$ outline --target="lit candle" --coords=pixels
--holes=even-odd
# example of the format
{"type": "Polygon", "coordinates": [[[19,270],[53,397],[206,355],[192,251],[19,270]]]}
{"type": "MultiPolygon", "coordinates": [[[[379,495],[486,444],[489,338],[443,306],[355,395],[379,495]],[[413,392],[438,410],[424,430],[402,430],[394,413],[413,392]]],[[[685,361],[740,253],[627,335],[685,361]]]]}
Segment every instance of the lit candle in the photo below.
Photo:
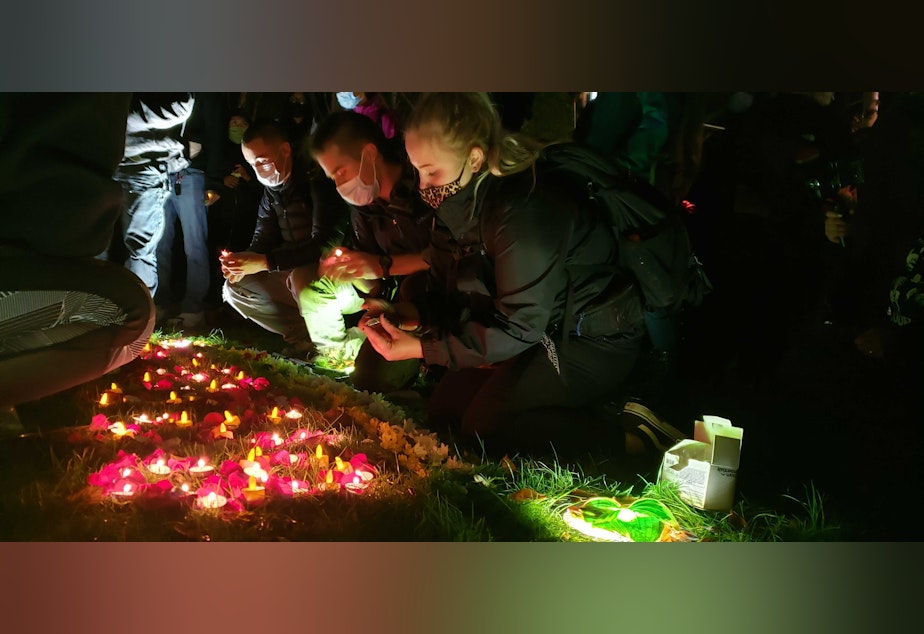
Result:
{"type": "Polygon", "coordinates": [[[170,468],[161,457],[154,462],[147,465],[148,470],[152,473],[159,475],[165,475],[171,472],[170,468]]]}
{"type": "Polygon", "coordinates": [[[146,371],[143,376],[143,382],[148,383],[152,382],[151,381],[151,373],[146,371]]]}
{"type": "Polygon", "coordinates": [[[327,468],[329,464],[329,460],[328,456],[324,454],[322,446],[319,443],[316,448],[315,457],[318,462],[322,468],[327,468]]]}
{"type": "Polygon", "coordinates": [[[150,352],[152,349],[150,342],[148,343],[146,343],[143,349],[143,352],[150,352]]]}
{"type": "Polygon", "coordinates": [[[110,404],[109,397],[109,393],[107,392],[102,392],[104,393],[100,396],[99,403],[100,406],[105,407],[109,405],[110,404]]]}
{"type": "Polygon", "coordinates": [[[343,250],[340,248],[336,248],[334,252],[335,257],[341,257],[343,254],[343,250]]]}
{"type": "Polygon", "coordinates": [[[207,464],[205,459],[200,458],[196,466],[190,467],[190,473],[197,476],[203,476],[213,471],[213,467],[207,464]]]}
{"type": "Polygon", "coordinates": [[[233,439],[234,435],[233,432],[229,431],[225,423],[223,422],[217,427],[212,429],[213,438],[218,439],[220,438],[233,439]]]}
{"type": "Polygon", "coordinates": [[[129,497],[133,495],[134,491],[133,487],[129,482],[123,485],[122,490],[114,490],[110,492],[112,496],[121,497],[129,497]]]}
{"type": "Polygon", "coordinates": [[[247,501],[252,503],[260,501],[265,497],[265,487],[257,485],[257,481],[255,476],[251,475],[248,482],[248,486],[242,490],[243,493],[247,501]]]}
{"type": "Polygon", "coordinates": [[[130,429],[126,428],[123,422],[119,421],[115,421],[108,429],[113,433],[113,435],[120,438],[126,435],[133,437],[134,435],[134,431],[130,429]]]}
{"type": "Polygon", "coordinates": [[[199,366],[199,362],[198,359],[194,358],[193,358],[191,362],[194,367],[198,367],[199,366]]]}
{"type": "Polygon", "coordinates": [[[319,484],[319,488],[323,491],[334,491],[339,490],[339,485],[333,482],[333,471],[327,471],[324,482],[319,484]]]}
{"type": "Polygon", "coordinates": [[[199,508],[210,509],[215,509],[220,508],[227,503],[227,498],[214,492],[210,492],[206,495],[198,497],[197,501],[197,505],[199,508]]]}
{"type": "Polygon", "coordinates": [[[176,421],[176,425],[181,428],[191,427],[192,422],[188,415],[188,411],[184,410],[183,409],[180,419],[176,421]]]}
{"type": "Polygon", "coordinates": [[[293,420],[297,420],[301,418],[302,417],[302,413],[297,410],[293,409],[286,413],[286,417],[293,420]]]}
{"type": "Polygon", "coordinates": [[[210,393],[215,393],[219,391],[219,386],[218,388],[217,380],[213,379],[210,383],[209,388],[208,386],[207,391],[210,393]]]}
{"type": "Polygon", "coordinates": [[[228,429],[235,429],[239,426],[241,421],[239,417],[234,415],[229,411],[225,409],[225,419],[224,423],[228,429]]]}
{"type": "Polygon", "coordinates": [[[280,446],[283,442],[281,438],[278,433],[274,433],[272,436],[272,440],[275,446],[280,446]]]}
{"type": "Polygon", "coordinates": [[[182,403],[182,399],[180,399],[175,391],[171,391],[169,397],[166,402],[170,404],[178,404],[182,403]]]}
{"type": "Polygon", "coordinates": [[[279,407],[274,406],[271,413],[268,415],[268,419],[273,423],[278,425],[281,421],[281,416],[279,416],[279,407]]]}
{"type": "Polygon", "coordinates": [[[245,378],[245,374],[243,370],[239,372],[236,378],[239,381],[243,380],[245,378]]]}
{"type": "Polygon", "coordinates": [[[339,471],[346,474],[352,473],[353,471],[352,465],[348,462],[344,462],[339,456],[335,456],[335,470],[339,471]]]}

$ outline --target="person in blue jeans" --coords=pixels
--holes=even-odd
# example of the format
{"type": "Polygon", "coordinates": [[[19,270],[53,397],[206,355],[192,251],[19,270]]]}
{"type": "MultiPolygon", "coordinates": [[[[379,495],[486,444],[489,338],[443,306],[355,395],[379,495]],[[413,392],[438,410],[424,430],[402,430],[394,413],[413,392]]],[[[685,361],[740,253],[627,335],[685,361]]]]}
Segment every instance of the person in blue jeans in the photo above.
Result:
{"type": "Polygon", "coordinates": [[[164,219],[163,233],[156,250],[156,261],[158,281],[158,295],[154,298],[159,307],[165,307],[172,296],[173,266],[173,250],[177,224],[181,226],[186,264],[185,291],[179,303],[179,313],[172,322],[183,328],[194,328],[204,323],[204,300],[210,284],[207,239],[208,235],[207,210],[205,203],[205,174],[201,169],[187,168],[169,176],[170,189],[163,205],[164,219]]]}
{"type": "Polygon", "coordinates": [[[176,177],[189,167],[186,146],[182,139],[185,125],[191,114],[195,100],[193,93],[162,93],[136,94],[132,98],[126,125],[123,157],[112,177],[122,185],[124,199],[121,217],[121,240],[116,239],[101,259],[118,260],[124,259],[125,266],[141,279],[153,297],[157,297],[160,278],[158,274],[157,250],[165,227],[165,207],[176,187],[176,177]]]}

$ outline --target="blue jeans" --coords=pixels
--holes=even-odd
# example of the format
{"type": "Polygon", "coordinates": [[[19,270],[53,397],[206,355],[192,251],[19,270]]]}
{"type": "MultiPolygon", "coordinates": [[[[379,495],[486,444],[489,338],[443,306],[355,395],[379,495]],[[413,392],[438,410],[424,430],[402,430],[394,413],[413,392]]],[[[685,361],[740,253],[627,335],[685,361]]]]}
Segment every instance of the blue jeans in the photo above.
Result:
{"type": "Polygon", "coordinates": [[[122,217],[122,229],[124,245],[127,251],[125,266],[141,279],[153,297],[158,290],[157,258],[156,250],[164,229],[164,205],[169,193],[163,184],[145,186],[123,183],[124,199],[122,217]]]}
{"type": "Polygon", "coordinates": [[[182,229],[186,262],[186,278],[185,291],[180,303],[180,313],[197,313],[202,311],[210,280],[207,239],[208,234],[207,213],[205,202],[205,175],[201,170],[187,168],[176,174],[170,174],[170,191],[163,205],[164,227],[156,251],[156,263],[158,283],[158,304],[166,302],[161,299],[170,297],[173,267],[173,248],[177,220],[182,229]],[[175,185],[179,179],[181,186],[180,195],[175,194],[175,185]]]}

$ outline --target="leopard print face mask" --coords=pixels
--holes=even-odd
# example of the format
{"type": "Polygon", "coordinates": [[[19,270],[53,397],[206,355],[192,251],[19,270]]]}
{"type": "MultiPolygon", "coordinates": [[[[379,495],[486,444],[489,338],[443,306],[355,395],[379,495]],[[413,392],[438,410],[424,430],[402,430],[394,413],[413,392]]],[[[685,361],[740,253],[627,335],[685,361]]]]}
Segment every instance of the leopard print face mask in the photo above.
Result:
{"type": "Polygon", "coordinates": [[[444,200],[462,189],[461,180],[464,171],[465,163],[463,165],[458,178],[451,182],[446,184],[419,189],[420,196],[426,203],[434,209],[438,209],[444,200]]]}

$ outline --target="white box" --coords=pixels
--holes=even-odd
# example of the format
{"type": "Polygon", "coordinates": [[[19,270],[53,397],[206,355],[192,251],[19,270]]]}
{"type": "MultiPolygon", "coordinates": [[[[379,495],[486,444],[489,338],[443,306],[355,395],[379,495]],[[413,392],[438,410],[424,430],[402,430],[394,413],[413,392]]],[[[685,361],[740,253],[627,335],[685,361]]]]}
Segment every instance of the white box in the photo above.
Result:
{"type": "Polygon", "coordinates": [[[743,434],[742,428],[732,426],[730,420],[715,416],[704,415],[703,420],[695,422],[694,438],[681,441],[669,449],[664,455],[658,480],[678,482],[681,499],[698,509],[707,510],[732,510],[743,434]]]}

